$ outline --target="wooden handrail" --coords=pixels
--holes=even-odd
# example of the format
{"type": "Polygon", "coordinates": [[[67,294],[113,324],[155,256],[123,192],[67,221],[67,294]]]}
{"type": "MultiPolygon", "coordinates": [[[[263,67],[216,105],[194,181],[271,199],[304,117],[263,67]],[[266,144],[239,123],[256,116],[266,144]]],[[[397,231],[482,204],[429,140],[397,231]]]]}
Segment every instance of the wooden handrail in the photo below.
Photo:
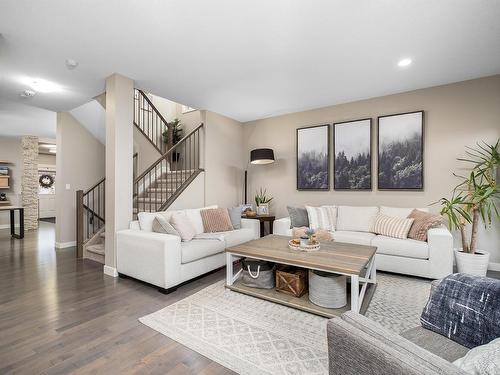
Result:
{"type": "Polygon", "coordinates": [[[88,189],[84,191],[83,190],[83,195],[87,195],[88,193],[94,189],[99,185],[105,181],[105,177],[104,177],[91,187],[88,189]]]}
{"type": "Polygon", "coordinates": [[[205,125],[202,122],[201,124],[191,131],[168,150],[149,167],[139,176],[135,179],[134,183],[138,182],[141,179],[154,169],[161,161],[167,159],[168,156],[178,147],[182,144],[193,134],[205,125]]]}
{"type": "Polygon", "coordinates": [[[168,123],[158,110],[156,108],[151,101],[147,96],[141,89],[137,89],[142,95],[144,99],[148,102],[148,104],[153,110],[168,127],[168,123]]]}

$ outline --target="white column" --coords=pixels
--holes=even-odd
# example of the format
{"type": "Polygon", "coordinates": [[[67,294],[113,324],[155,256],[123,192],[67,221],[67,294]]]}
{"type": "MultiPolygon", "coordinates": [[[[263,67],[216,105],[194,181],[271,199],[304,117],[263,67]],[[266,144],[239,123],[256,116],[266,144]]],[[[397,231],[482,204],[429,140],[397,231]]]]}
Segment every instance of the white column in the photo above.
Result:
{"type": "Polygon", "coordinates": [[[133,177],[133,120],[134,84],[132,80],[118,74],[114,74],[106,79],[106,202],[105,206],[106,210],[105,219],[106,232],[105,243],[105,259],[104,274],[117,277],[116,262],[116,232],[123,229],[127,229],[133,215],[132,189],[133,177]]]}

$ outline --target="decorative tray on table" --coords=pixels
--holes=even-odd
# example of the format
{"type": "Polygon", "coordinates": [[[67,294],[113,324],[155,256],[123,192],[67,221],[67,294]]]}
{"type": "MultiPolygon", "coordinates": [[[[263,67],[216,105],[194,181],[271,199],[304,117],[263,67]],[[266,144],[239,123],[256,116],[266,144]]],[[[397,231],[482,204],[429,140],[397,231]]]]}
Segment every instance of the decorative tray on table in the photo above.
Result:
{"type": "Polygon", "coordinates": [[[301,244],[300,240],[298,239],[293,239],[289,241],[289,247],[291,250],[298,251],[311,252],[320,250],[320,245],[319,241],[315,240],[312,243],[308,244],[301,244]]]}

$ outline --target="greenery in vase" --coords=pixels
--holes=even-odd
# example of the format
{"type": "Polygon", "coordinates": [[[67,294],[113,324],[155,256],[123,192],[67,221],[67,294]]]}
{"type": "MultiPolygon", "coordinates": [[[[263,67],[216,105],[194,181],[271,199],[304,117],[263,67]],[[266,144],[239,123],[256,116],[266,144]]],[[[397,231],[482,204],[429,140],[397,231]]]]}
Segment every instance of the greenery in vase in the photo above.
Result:
{"type": "Polygon", "coordinates": [[[262,204],[268,204],[273,198],[267,196],[267,191],[265,188],[263,191],[262,186],[259,191],[256,193],[255,198],[256,205],[259,206],[262,204]]]}
{"type": "Polygon", "coordinates": [[[499,147],[500,139],[492,146],[484,142],[478,143],[476,148],[467,147],[466,154],[468,158],[459,158],[458,160],[466,162],[472,165],[472,170],[468,176],[455,175],[462,180],[454,189],[451,198],[444,197],[439,200],[442,207],[441,214],[447,217],[450,229],[460,231],[463,251],[469,253],[475,253],[477,246],[477,242],[479,221],[482,220],[485,227],[489,227],[494,219],[500,219],[500,215],[498,206],[500,195],[500,191],[495,176],[499,167],[500,161],[499,147]],[[467,236],[466,229],[467,225],[471,225],[471,236],[467,236]]]}
{"type": "Polygon", "coordinates": [[[311,242],[312,237],[315,235],[316,231],[312,228],[307,228],[305,232],[305,234],[311,242]]]}
{"type": "Polygon", "coordinates": [[[176,118],[172,121],[167,123],[167,130],[166,130],[162,133],[163,139],[165,143],[169,143],[169,134],[168,129],[172,128],[173,140],[172,145],[174,145],[178,143],[183,137],[183,130],[182,125],[179,119],[177,118],[176,118]]]}

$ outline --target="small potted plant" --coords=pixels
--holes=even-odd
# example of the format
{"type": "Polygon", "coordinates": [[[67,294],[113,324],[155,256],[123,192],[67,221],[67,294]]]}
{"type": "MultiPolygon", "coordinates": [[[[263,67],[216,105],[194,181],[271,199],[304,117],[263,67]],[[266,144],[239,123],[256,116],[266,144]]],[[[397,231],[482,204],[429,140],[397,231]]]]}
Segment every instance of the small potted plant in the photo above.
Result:
{"type": "MultiPolygon", "coordinates": [[[[183,133],[184,133],[181,122],[177,117],[172,121],[167,123],[167,128],[162,134],[163,139],[164,143],[169,144],[169,129],[172,128],[172,146],[177,144],[183,137],[183,133]]],[[[173,152],[172,156],[172,160],[175,161],[179,160],[180,152],[173,152]]]]}
{"type": "Polygon", "coordinates": [[[267,196],[267,190],[263,190],[261,186],[255,197],[256,206],[257,214],[260,215],[269,215],[269,204],[272,200],[273,198],[267,196]]]}
{"type": "Polygon", "coordinates": [[[450,229],[460,231],[462,245],[461,249],[455,249],[455,256],[458,272],[485,276],[487,271],[489,260],[489,253],[484,250],[477,249],[478,229],[481,220],[486,229],[490,227],[493,220],[500,218],[500,214],[498,206],[500,193],[496,179],[496,174],[500,162],[499,145],[500,139],[493,146],[485,143],[477,144],[477,148],[469,148],[466,152],[467,158],[457,159],[472,164],[472,170],[468,176],[456,176],[462,179],[461,183],[455,187],[451,198],[441,198],[440,202],[442,206],[441,214],[447,217],[450,229]],[[467,228],[470,224],[470,236],[467,235],[467,228]]]}

